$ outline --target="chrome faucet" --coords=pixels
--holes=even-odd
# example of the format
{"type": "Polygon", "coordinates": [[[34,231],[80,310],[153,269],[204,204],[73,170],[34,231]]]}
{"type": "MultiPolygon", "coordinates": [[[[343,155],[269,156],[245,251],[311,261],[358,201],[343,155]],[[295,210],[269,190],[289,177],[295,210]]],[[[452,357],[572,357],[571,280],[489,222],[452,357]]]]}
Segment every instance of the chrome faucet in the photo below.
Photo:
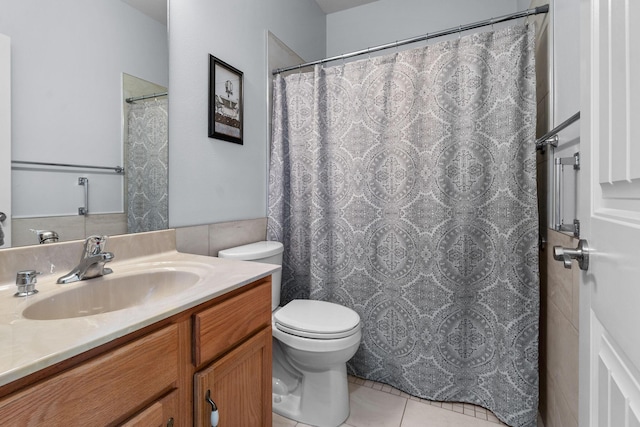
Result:
{"type": "Polygon", "coordinates": [[[113,253],[104,251],[107,239],[107,236],[102,236],[94,235],[87,238],[85,241],[83,252],[81,256],[80,262],[71,272],[57,279],[57,284],[64,284],[93,278],[112,273],[112,269],[105,267],[105,263],[110,262],[114,257],[113,253]]]}

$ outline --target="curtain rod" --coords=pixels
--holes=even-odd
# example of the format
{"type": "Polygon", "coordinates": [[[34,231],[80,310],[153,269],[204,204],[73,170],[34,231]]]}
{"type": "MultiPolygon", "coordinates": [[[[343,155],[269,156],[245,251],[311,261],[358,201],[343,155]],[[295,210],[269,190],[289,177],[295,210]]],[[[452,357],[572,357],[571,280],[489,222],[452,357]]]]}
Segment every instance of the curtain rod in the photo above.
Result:
{"type": "Polygon", "coordinates": [[[103,166],[79,165],[75,164],[55,163],[41,162],[12,160],[11,163],[16,164],[34,165],[45,166],[68,167],[72,168],[93,169],[112,170],[116,173],[120,174],[124,174],[124,167],[120,166],[111,167],[103,166]]]}
{"type": "Polygon", "coordinates": [[[544,149],[545,145],[551,145],[557,148],[558,144],[557,134],[573,123],[580,119],[580,110],[578,112],[551,130],[541,137],[536,140],[536,150],[540,150],[544,149]]]}
{"type": "Polygon", "coordinates": [[[276,75],[280,73],[293,70],[324,63],[379,51],[386,49],[413,43],[457,33],[481,27],[538,14],[549,12],[549,4],[506,15],[452,28],[424,35],[398,41],[332,57],[296,65],[273,70],[271,74],[276,75]]]}
{"type": "Polygon", "coordinates": [[[135,97],[126,98],[125,100],[127,103],[131,103],[140,100],[155,98],[168,95],[168,92],[163,92],[161,93],[156,93],[148,95],[144,95],[135,97]]]}

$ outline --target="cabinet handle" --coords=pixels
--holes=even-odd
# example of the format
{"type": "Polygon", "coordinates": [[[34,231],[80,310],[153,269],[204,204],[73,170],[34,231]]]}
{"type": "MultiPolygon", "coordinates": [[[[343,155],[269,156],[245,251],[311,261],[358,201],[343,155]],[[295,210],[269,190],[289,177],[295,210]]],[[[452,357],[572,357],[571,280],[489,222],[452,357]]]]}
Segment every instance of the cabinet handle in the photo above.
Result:
{"type": "Polygon", "coordinates": [[[210,404],[212,408],[210,417],[211,427],[217,427],[218,425],[219,419],[219,415],[217,406],[210,396],[210,390],[207,390],[206,395],[206,401],[210,404]]]}

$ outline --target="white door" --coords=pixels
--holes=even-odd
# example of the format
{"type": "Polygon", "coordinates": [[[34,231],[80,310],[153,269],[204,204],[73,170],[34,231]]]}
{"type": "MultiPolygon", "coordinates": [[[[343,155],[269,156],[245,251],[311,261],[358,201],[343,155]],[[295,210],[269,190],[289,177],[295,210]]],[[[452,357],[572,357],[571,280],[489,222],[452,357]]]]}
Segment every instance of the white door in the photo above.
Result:
{"type": "Polygon", "coordinates": [[[589,271],[581,273],[580,323],[580,426],[619,427],[640,425],[640,245],[640,125],[640,0],[582,0],[581,5],[581,128],[580,215],[583,227],[582,236],[588,240],[591,250],[589,271]]]}
{"type": "Polygon", "coordinates": [[[0,214],[0,219],[5,218],[0,224],[2,228],[0,235],[4,235],[4,239],[0,239],[0,247],[9,247],[11,244],[11,78],[10,47],[10,38],[0,33],[0,214]]]}

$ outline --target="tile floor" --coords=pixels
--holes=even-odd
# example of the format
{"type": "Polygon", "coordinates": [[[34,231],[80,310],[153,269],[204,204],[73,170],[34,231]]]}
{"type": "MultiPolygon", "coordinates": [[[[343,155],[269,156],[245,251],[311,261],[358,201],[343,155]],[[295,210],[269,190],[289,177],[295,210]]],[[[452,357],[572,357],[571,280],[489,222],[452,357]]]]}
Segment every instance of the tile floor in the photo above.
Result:
{"type": "MultiPolygon", "coordinates": [[[[507,426],[502,423],[489,411],[483,408],[468,404],[440,402],[432,402],[411,396],[387,385],[353,377],[349,377],[350,405],[350,416],[342,426],[347,427],[492,427],[507,426]]],[[[273,427],[306,427],[307,425],[290,420],[273,413],[273,427]]]]}

